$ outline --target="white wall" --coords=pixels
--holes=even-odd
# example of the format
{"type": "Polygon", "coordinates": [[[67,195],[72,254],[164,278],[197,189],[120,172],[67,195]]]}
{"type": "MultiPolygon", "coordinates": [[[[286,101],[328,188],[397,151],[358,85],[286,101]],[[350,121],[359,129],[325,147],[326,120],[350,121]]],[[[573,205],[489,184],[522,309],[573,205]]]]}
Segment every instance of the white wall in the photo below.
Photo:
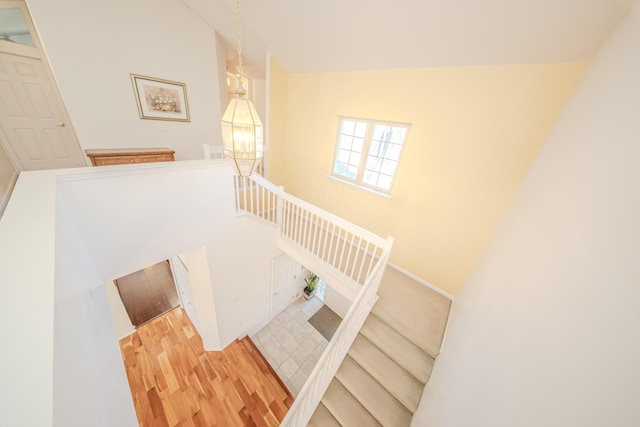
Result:
{"type": "Polygon", "coordinates": [[[233,187],[233,172],[227,161],[191,161],[187,162],[147,164],[132,168],[127,165],[107,168],[78,170],[59,178],[58,191],[68,206],[70,214],[86,245],[86,250],[95,260],[101,276],[104,280],[112,280],[175,255],[186,253],[185,260],[189,271],[193,295],[192,303],[198,314],[198,329],[208,350],[221,350],[234,339],[247,334],[257,325],[261,325],[268,319],[271,253],[275,250],[275,228],[238,217],[235,211],[233,187]]]}
{"type": "Polygon", "coordinates": [[[324,304],[325,304],[341,317],[344,318],[352,303],[356,295],[344,293],[345,289],[344,287],[335,287],[330,282],[326,282],[326,291],[324,304]]]}
{"type": "MultiPolygon", "coordinates": [[[[53,363],[53,426],[134,426],[138,425],[105,287],[94,262],[86,248],[68,212],[64,201],[58,197],[56,205],[56,244],[53,363]]],[[[47,348],[42,348],[41,355],[48,355],[47,348]]]]}
{"type": "Polygon", "coordinates": [[[0,375],[2,382],[0,389],[0,425],[15,426],[21,425],[38,426],[50,426],[53,409],[53,373],[54,310],[53,303],[55,262],[55,183],[46,172],[21,173],[8,205],[0,221],[0,281],[3,299],[7,302],[0,311],[0,334],[4,343],[0,356],[0,375]],[[38,188],[38,198],[29,192],[30,188],[38,188]]]}
{"type": "Polygon", "coordinates": [[[534,162],[507,213],[456,301],[444,349],[437,361],[431,380],[425,390],[421,409],[414,419],[413,426],[486,426],[497,427],[558,426],[640,426],[640,328],[640,198],[638,193],[640,148],[640,5],[636,7],[592,60],[582,80],[534,162]]]}
{"type": "Polygon", "coordinates": [[[202,158],[200,144],[220,143],[220,95],[215,32],[181,2],[177,0],[156,1],[150,0],[129,1],[117,0],[102,2],[74,0],[27,0],[29,9],[46,51],[63,98],[82,148],[157,147],[168,147],[175,150],[177,160],[202,158]],[[140,120],[129,73],[139,74],[186,83],[191,122],[140,120]]]}
{"type": "Polygon", "coordinates": [[[256,219],[237,216],[234,207],[232,171],[227,162],[203,160],[94,168],[23,172],[0,223],[0,280],[7,303],[0,313],[0,329],[11,350],[0,352],[1,400],[0,425],[59,426],[132,426],[137,424],[127,380],[118,345],[118,336],[109,304],[105,282],[181,253],[189,252],[187,258],[197,277],[206,276],[202,283],[192,279],[192,290],[201,328],[220,349],[235,338],[251,333],[268,321],[269,311],[271,260],[276,252],[276,229],[256,219]],[[200,264],[192,262],[198,257],[200,264]]]}
{"type": "Polygon", "coordinates": [[[278,235],[275,227],[265,227],[265,223],[255,218],[245,216],[237,218],[225,227],[219,228],[213,238],[207,245],[207,252],[211,274],[221,344],[223,348],[237,338],[256,332],[269,321],[270,317],[272,259],[280,253],[276,245],[278,235]]]}
{"type": "Polygon", "coordinates": [[[104,284],[113,322],[115,328],[117,339],[120,340],[135,332],[135,328],[132,324],[114,281],[110,280],[104,284]]]}
{"type": "Polygon", "coordinates": [[[226,161],[202,161],[143,164],[133,168],[128,165],[98,168],[74,169],[63,177],[58,177],[58,190],[67,203],[70,213],[84,240],[88,250],[97,262],[104,280],[112,280],[205,244],[218,228],[225,227],[236,215],[234,204],[233,181],[233,171],[226,161]]]}
{"type": "Polygon", "coordinates": [[[221,344],[218,326],[218,317],[215,306],[211,276],[207,254],[207,248],[203,246],[186,253],[180,256],[188,270],[192,299],[192,303],[198,319],[196,327],[202,339],[205,350],[210,351],[218,351],[224,348],[221,344]]]}

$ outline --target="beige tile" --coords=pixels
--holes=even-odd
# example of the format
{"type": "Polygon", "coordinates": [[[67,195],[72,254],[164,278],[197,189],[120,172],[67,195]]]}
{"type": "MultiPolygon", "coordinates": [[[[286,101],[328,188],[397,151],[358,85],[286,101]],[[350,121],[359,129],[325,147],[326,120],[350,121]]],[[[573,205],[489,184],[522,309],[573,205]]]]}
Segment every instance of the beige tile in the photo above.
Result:
{"type": "Polygon", "coordinates": [[[279,328],[272,333],[273,338],[278,342],[283,343],[288,337],[292,336],[290,335],[292,334],[282,327],[279,328]]]}
{"type": "Polygon", "coordinates": [[[281,326],[281,322],[280,318],[276,316],[268,323],[271,325],[277,326],[277,327],[281,326]]]}
{"type": "Polygon", "coordinates": [[[292,320],[292,316],[285,310],[286,311],[283,311],[277,316],[276,317],[281,324],[284,324],[289,322],[292,320]]]}
{"type": "MultiPolygon", "coordinates": [[[[275,362],[275,367],[276,366],[279,366],[287,360],[290,356],[288,352],[283,348],[282,347],[278,347],[274,352],[270,353],[269,357],[275,362]]],[[[274,364],[269,363],[273,366],[274,366],[274,364]]]]}
{"type": "Polygon", "coordinates": [[[314,298],[308,301],[300,298],[280,313],[268,324],[262,329],[253,335],[252,338],[269,363],[294,396],[298,394],[308,376],[312,371],[328,343],[314,327],[307,321],[322,306],[322,302],[314,298]]]}
{"type": "Polygon", "coordinates": [[[255,334],[252,338],[253,341],[263,342],[265,340],[269,338],[271,338],[271,333],[267,328],[263,328],[255,334]]]}
{"type": "Polygon", "coordinates": [[[325,349],[323,346],[319,345],[318,345],[312,354],[318,361],[322,355],[323,354],[325,349]]]}
{"type": "Polygon", "coordinates": [[[299,343],[293,336],[289,336],[285,341],[281,343],[281,347],[285,349],[286,350],[288,354],[292,354],[298,347],[299,343]]]}
{"type": "Polygon", "coordinates": [[[288,358],[284,363],[280,365],[280,368],[284,375],[288,378],[292,378],[293,374],[299,369],[299,365],[291,358],[288,358]]]}
{"type": "Polygon", "coordinates": [[[287,380],[285,381],[284,381],[287,388],[294,397],[296,397],[300,391],[297,387],[296,388],[291,380],[287,380]]]}
{"type": "Polygon", "coordinates": [[[307,345],[301,344],[290,356],[295,360],[298,365],[302,365],[308,357],[312,355],[313,351],[315,350],[315,346],[311,347],[307,345]]]}
{"type": "Polygon", "coordinates": [[[297,320],[294,318],[290,318],[292,319],[283,324],[284,329],[285,329],[292,334],[293,334],[296,329],[300,327],[299,326],[297,320]]]}
{"type": "Polygon", "coordinates": [[[296,305],[295,303],[290,305],[284,311],[292,316],[295,316],[300,311],[296,305]]]}
{"type": "Polygon", "coordinates": [[[312,371],[316,365],[319,359],[313,356],[315,355],[311,354],[304,362],[301,366],[301,370],[305,372],[308,375],[306,376],[310,375],[312,371]]]}
{"type": "Polygon", "coordinates": [[[300,325],[297,325],[297,326],[292,333],[293,337],[300,343],[306,341],[309,337],[312,331],[308,331],[300,325]]]}
{"type": "Polygon", "coordinates": [[[316,343],[320,343],[324,342],[327,343],[328,341],[323,337],[321,333],[316,330],[316,329],[312,327],[314,329],[313,330],[310,335],[316,342],[316,343]]]}
{"type": "Polygon", "coordinates": [[[307,322],[310,317],[309,315],[301,311],[300,311],[293,316],[298,324],[302,324],[305,322],[307,322]]]}
{"type": "Polygon", "coordinates": [[[279,342],[275,340],[276,339],[271,336],[269,338],[261,342],[262,347],[265,349],[268,354],[272,354],[277,351],[277,350],[280,346],[279,342]]]}
{"type": "Polygon", "coordinates": [[[292,384],[298,391],[301,390],[308,377],[308,376],[302,369],[298,369],[298,371],[294,373],[290,380],[292,384]]]}

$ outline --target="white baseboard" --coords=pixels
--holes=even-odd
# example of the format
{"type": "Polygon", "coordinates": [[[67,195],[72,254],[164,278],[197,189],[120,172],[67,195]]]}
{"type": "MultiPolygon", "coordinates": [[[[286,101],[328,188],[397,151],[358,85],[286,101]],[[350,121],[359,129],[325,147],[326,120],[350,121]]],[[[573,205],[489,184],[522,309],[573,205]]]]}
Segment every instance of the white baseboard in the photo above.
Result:
{"type": "Polygon", "coordinates": [[[449,299],[453,302],[456,299],[452,295],[435,286],[415,275],[389,262],[388,266],[405,275],[409,277],[419,283],[427,287],[445,297],[449,299]]]}

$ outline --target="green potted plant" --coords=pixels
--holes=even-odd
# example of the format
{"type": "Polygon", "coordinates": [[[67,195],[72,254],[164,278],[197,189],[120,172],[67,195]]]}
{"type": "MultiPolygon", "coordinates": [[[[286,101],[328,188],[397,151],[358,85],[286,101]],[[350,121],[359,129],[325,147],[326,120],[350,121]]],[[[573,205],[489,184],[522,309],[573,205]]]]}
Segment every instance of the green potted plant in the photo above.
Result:
{"type": "Polygon", "coordinates": [[[304,279],[306,285],[304,289],[304,293],[305,299],[309,300],[311,298],[319,280],[319,277],[315,274],[311,272],[310,273],[305,280],[304,279]]]}

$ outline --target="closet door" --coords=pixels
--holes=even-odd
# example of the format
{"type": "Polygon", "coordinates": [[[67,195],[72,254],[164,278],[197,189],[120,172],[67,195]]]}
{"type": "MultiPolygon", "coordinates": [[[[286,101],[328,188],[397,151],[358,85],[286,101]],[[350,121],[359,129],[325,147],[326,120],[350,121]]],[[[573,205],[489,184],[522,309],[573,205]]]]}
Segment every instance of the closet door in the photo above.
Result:
{"type": "Polygon", "coordinates": [[[282,254],[273,259],[272,268],[272,293],[271,316],[273,318],[288,306],[294,299],[296,295],[295,285],[299,274],[300,268],[299,264],[286,254],[282,254]]]}

